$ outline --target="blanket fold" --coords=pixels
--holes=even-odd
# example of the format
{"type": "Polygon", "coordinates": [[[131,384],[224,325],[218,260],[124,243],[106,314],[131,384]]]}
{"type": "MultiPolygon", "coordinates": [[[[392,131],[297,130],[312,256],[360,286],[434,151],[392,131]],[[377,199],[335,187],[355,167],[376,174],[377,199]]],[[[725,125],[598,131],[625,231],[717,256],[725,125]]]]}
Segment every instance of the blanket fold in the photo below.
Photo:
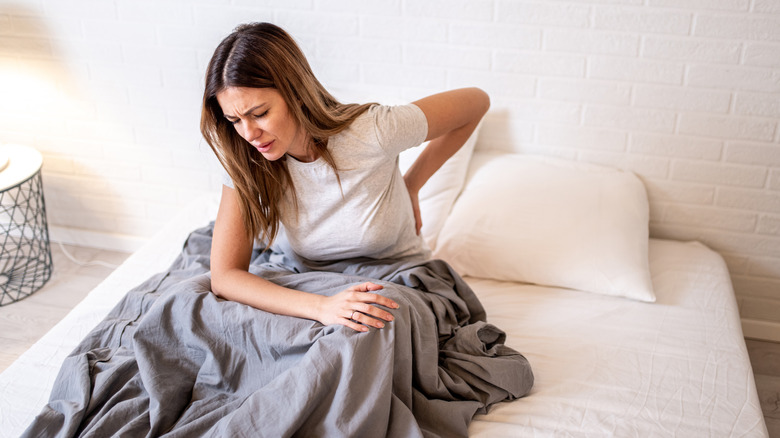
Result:
{"type": "Polygon", "coordinates": [[[351,285],[369,281],[384,285],[380,292],[401,305],[392,311],[395,319],[384,327],[359,333],[342,326],[325,326],[315,321],[272,314],[220,298],[210,292],[209,257],[212,225],[193,231],[173,266],[132,289],[64,362],[48,403],[23,436],[99,437],[114,436],[222,437],[226,436],[409,437],[466,436],[469,422],[476,413],[484,413],[492,404],[525,396],[534,382],[530,366],[521,354],[504,345],[505,334],[485,321],[485,311],[467,284],[443,260],[417,261],[356,259],[317,264],[278,250],[254,251],[250,271],[280,285],[325,295],[333,295],[351,285]]]}

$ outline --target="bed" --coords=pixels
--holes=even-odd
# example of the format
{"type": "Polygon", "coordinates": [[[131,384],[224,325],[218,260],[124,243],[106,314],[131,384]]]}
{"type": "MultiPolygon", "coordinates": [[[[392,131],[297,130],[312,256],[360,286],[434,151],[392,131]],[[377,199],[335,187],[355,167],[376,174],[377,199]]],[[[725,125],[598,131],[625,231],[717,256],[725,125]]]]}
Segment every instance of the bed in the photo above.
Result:
{"type": "MultiPolygon", "coordinates": [[[[551,158],[475,150],[472,139],[429,183],[421,194],[425,236],[437,257],[445,260],[463,275],[484,306],[488,321],[506,332],[506,345],[526,356],[536,378],[529,394],[515,400],[497,403],[486,412],[477,414],[467,429],[471,437],[562,436],[681,436],[768,436],[741,328],[737,305],[725,263],[719,255],[702,244],[648,238],[648,204],[641,181],[631,172],[551,158]]],[[[72,312],[0,375],[0,436],[18,437],[44,407],[62,362],[128,291],[144,279],[167,268],[179,253],[190,232],[213,220],[219,199],[214,193],[194,202],[90,293],[72,312]]],[[[401,157],[402,169],[414,158],[415,150],[401,157]]]]}

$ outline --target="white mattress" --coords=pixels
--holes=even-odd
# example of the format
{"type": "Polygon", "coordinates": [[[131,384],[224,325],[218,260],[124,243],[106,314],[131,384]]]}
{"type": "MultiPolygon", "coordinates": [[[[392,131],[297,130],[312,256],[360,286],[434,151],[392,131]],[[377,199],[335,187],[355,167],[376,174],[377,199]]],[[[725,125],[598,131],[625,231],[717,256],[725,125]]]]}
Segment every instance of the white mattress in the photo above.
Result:
{"type": "MultiPolygon", "coordinates": [[[[530,396],[496,406],[486,415],[478,415],[469,430],[476,437],[557,436],[683,436],[767,436],[744,340],[732,287],[722,257],[700,244],[650,240],[650,262],[657,302],[652,304],[570,290],[468,278],[487,309],[489,321],[508,332],[508,345],[523,353],[531,363],[537,380],[530,396]]],[[[173,261],[190,231],[205,224],[215,216],[217,200],[212,195],[181,214],[86,297],[71,313],[0,375],[0,437],[17,437],[45,404],[61,363],[78,342],[105,316],[125,292],[153,274],[164,269],[173,261]]]]}

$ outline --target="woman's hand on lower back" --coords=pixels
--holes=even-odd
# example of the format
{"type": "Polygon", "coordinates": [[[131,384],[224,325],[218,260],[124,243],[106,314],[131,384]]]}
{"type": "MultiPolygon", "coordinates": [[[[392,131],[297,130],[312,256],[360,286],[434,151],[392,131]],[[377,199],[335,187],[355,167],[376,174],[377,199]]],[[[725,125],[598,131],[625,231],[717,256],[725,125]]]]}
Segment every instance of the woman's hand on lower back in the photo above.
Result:
{"type": "Polygon", "coordinates": [[[407,189],[409,193],[410,198],[415,221],[415,230],[417,235],[419,235],[422,227],[422,220],[420,208],[419,203],[419,194],[415,191],[407,184],[407,189]]]}
{"type": "Polygon", "coordinates": [[[330,297],[325,297],[319,309],[317,320],[325,325],[340,324],[361,332],[368,330],[368,326],[378,328],[384,327],[384,322],[393,321],[393,315],[379,306],[395,310],[399,305],[389,298],[371,292],[381,290],[383,286],[369,282],[352,286],[330,297]]]}

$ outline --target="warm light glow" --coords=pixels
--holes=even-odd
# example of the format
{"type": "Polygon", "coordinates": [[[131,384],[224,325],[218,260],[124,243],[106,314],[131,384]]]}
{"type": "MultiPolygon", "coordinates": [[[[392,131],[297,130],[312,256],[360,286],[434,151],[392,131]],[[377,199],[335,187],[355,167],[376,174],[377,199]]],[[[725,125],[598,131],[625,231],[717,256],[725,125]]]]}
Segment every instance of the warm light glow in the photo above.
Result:
{"type": "Polygon", "coordinates": [[[7,63],[0,63],[0,108],[0,112],[39,111],[47,111],[46,107],[51,108],[51,106],[60,107],[63,97],[55,85],[53,78],[46,76],[45,72],[7,63]]]}
{"type": "MultiPolygon", "coordinates": [[[[63,66],[55,61],[6,58],[0,57],[0,134],[0,142],[24,143],[44,152],[52,152],[53,138],[61,137],[67,130],[69,121],[77,119],[85,114],[94,114],[94,110],[89,103],[75,94],[76,89],[68,72],[63,66]]],[[[91,131],[84,133],[83,138],[90,138],[91,131]]],[[[63,147],[61,142],[57,147],[63,147]]]]}

